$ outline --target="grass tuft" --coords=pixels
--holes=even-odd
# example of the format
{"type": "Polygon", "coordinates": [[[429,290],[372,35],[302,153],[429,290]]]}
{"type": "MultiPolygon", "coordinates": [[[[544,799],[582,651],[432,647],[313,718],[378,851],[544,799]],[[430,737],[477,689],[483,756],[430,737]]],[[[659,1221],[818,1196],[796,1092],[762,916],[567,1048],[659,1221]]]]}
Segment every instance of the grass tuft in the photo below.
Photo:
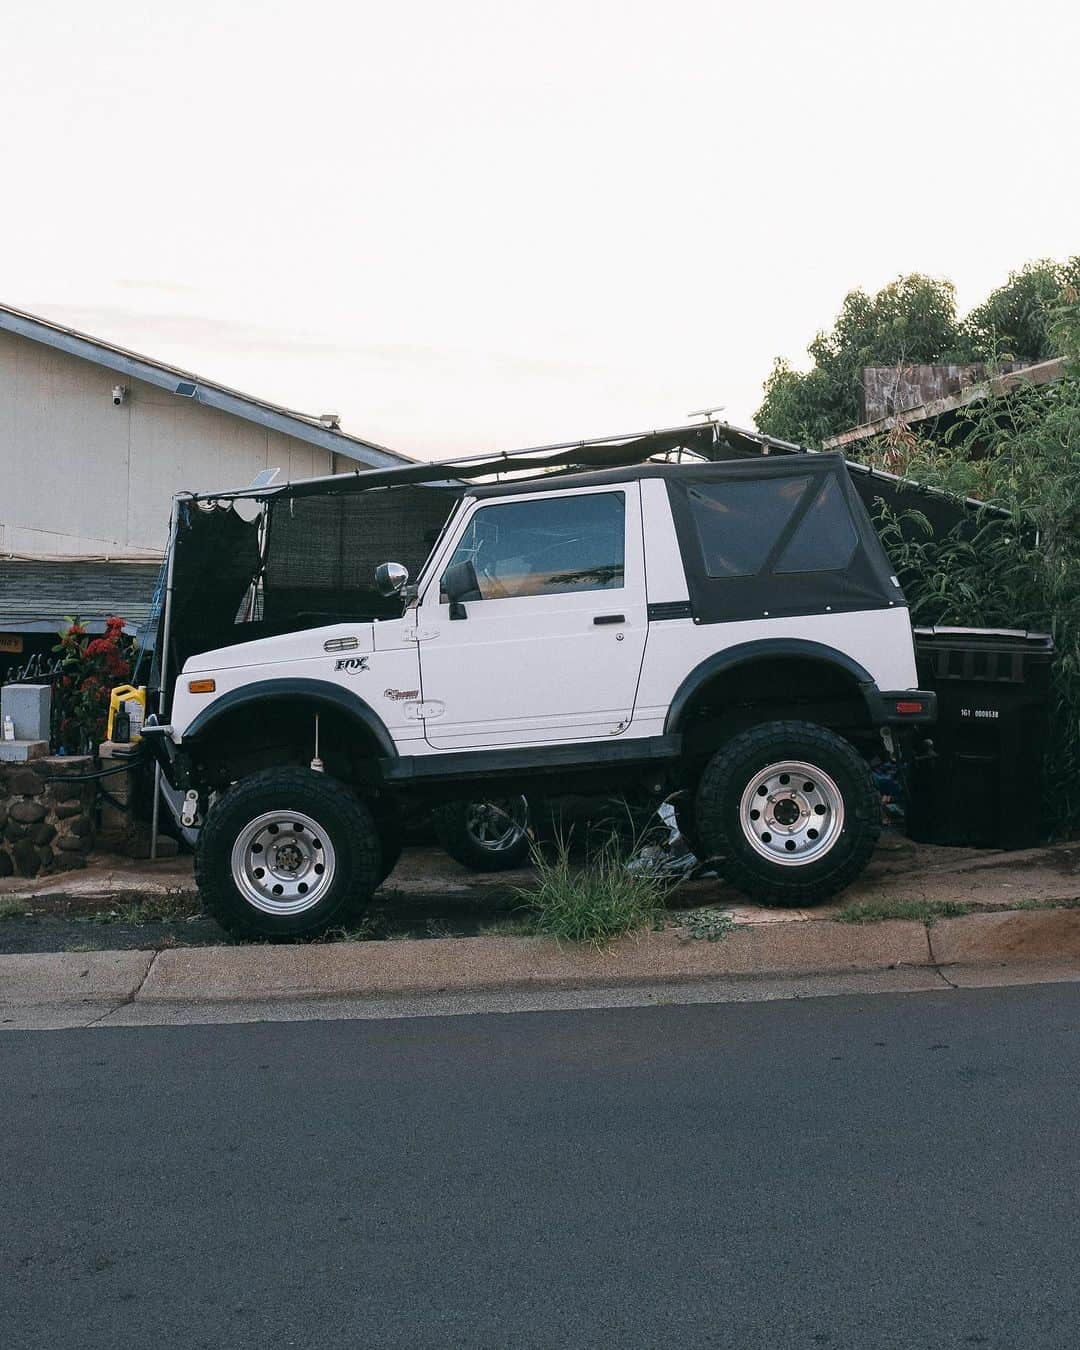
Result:
{"type": "Polygon", "coordinates": [[[883,899],[867,901],[850,902],[834,916],[836,921],[855,924],[873,923],[894,919],[917,921],[932,926],[938,919],[961,917],[970,913],[973,907],[967,903],[953,901],[898,900],[883,899]]]}
{"type": "Polygon", "coordinates": [[[0,920],[7,920],[22,917],[26,910],[26,902],[15,898],[0,899],[0,920]]]}
{"type": "Polygon", "coordinates": [[[635,848],[613,836],[592,851],[581,865],[571,861],[568,839],[557,837],[553,851],[534,848],[535,883],[527,888],[517,888],[515,892],[534,917],[536,931],[562,941],[589,943],[599,949],[615,937],[657,925],[674,881],[641,864],[635,848]]]}
{"type": "Polygon", "coordinates": [[[516,913],[504,916],[485,923],[482,930],[483,936],[494,936],[511,937],[536,935],[538,931],[533,917],[516,913]]]}
{"type": "Polygon", "coordinates": [[[149,895],[136,900],[123,903],[110,913],[109,917],[130,925],[139,926],[146,923],[183,921],[202,916],[198,900],[180,891],[173,891],[158,895],[149,895]]]}
{"type": "Polygon", "coordinates": [[[315,940],[316,943],[351,943],[371,941],[377,937],[376,925],[368,915],[361,915],[356,919],[351,927],[342,926],[328,930],[315,940]]]}

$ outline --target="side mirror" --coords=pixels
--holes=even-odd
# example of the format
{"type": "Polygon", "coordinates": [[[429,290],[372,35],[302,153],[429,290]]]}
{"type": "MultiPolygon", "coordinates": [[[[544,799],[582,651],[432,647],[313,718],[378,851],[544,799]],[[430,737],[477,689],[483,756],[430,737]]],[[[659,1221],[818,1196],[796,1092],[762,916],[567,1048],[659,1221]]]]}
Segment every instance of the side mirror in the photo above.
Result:
{"type": "Polygon", "coordinates": [[[470,558],[448,568],[442,577],[441,588],[450,603],[450,618],[455,620],[468,618],[463,602],[481,600],[482,596],[474,563],[470,558]]]}
{"type": "Polygon", "coordinates": [[[409,581],[409,572],[405,566],[396,562],[386,562],[377,566],[374,572],[376,587],[381,595],[388,598],[401,593],[409,581]]]}

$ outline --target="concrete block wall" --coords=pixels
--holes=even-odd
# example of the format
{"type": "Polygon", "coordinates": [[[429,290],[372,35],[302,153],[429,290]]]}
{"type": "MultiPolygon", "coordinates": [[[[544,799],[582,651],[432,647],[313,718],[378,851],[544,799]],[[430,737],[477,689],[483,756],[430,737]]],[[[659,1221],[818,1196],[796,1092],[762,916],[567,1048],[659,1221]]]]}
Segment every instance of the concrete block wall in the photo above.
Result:
{"type": "Polygon", "coordinates": [[[65,781],[94,769],[91,756],[49,756],[24,764],[0,763],[0,878],[15,876],[28,877],[86,866],[86,857],[94,845],[95,784],[65,781]]]}

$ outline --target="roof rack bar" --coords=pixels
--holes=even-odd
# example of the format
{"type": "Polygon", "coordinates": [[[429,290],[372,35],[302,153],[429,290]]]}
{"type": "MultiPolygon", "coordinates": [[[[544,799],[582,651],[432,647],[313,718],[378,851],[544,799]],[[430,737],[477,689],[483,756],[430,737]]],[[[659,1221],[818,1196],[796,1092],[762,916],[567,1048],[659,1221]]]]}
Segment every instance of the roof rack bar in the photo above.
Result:
{"type": "Polygon", "coordinates": [[[388,469],[353,469],[344,474],[325,475],[277,485],[271,489],[234,489],[196,494],[196,501],[221,501],[255,497],[265,499],[290,495],[290,489],[310,490],[323,485],[341,485],[344,479],[361,481],[372,487],[411,483],[450,484],[454,478],[523,471],[522,461],[539,456],[553,456],[550,460],[535,467],[552,467],[576,462],[570,452],[608,445],[628,444],[685,434],[689,438],[698,439],[711,430],[714,445],[727,431],[765,446],[800,453],[802,447],[726,423],[711,420],[667,427],[526,447],[509,451],[490,451],[432,461],[411,463],[388,469]]]}

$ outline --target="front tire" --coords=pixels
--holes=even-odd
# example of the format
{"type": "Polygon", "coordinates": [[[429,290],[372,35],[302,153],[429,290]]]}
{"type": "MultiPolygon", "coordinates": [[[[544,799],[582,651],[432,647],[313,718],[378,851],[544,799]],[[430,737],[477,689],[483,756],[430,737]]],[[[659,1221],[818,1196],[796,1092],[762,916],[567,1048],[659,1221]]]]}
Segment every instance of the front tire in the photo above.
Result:
{"type": "Polygon", "coordinates": [[[234,937],[279,940],[313,936],[354,919],[367,904],[381,877],[383,862],[378,831],[370,811],[349,788],[326,775],[299,768],[276,768],[257,773],[232,786],[212,808],[198,838],[194,872],[205,910],[234,937]]]}
{"type": "Polygon", "coordinates": [[[823,901],[849,884],[862,872],[871,856],[880,832],[880,802],[867,763],[851,744],[833,732],[814,723],[770,722],[740,733],[714,755],[705,768],[695,796],[695,822],[708,855],[718,857],[717,868],[734,887],[763,904],[802,905],[823,901]]]}

